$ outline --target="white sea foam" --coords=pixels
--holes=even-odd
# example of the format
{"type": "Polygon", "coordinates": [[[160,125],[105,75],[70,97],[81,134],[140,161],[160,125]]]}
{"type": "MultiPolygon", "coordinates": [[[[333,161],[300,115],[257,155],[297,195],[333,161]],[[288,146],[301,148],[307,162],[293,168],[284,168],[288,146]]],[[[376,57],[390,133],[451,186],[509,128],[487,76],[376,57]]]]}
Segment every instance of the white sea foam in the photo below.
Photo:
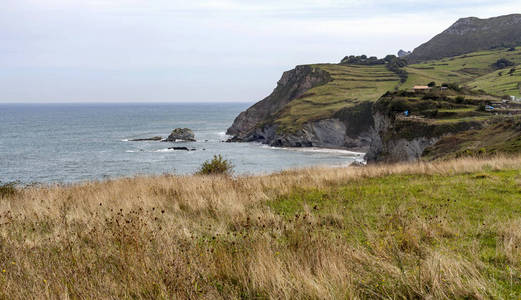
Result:
{"type": "Polygon", "coordinates": [[[171,152],[175,151],[174,149],[170,149],[166,148],[167,149],[161,149],[153,151],[151,152],[171,152]]]}
{"type": "Polygon", "coordinates": [[[343,149],[328,148],[308,147],[275,147],[267,145],[262,145],[263,148],[266,148],[278,150],[285,150],[303,152],[321,153],[330,154],[336,154],[357,157],[361,157],[365,155],[365,153],[352,151],[343,149]]]}
{"type": "Polygon", "coordinates": [[[128,139],[123,139],[120,141],[124,142],[128,142],[130,140],[128,139]]]}

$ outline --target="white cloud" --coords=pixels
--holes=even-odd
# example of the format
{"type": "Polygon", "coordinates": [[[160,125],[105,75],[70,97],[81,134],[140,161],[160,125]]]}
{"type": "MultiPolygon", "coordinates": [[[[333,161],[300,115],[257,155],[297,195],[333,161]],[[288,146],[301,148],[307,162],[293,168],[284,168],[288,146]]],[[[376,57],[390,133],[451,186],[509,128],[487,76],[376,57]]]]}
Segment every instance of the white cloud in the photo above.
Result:
{"type": "Polygon", "coordinates": [[[149,97],[157,100],[254,100],[262,97],[272,89],[281,72],[298,64],[318,62],[334,62],[349,54],[385,55],[401,48],[410,50],[447,27],[458,18],[470,15],[485,17],[521,11],[518,1],[465,0],[456,2],[445,0],[436,1],[318,0],[241,0],[202,0],[198,1],[164,0],[4,0],[0,14],[0,101],[54,99],[66,101],[95,99],[99,100],[144,101],[149,97]],[[201,90],[197,86],[208,86],[201,90]]]}

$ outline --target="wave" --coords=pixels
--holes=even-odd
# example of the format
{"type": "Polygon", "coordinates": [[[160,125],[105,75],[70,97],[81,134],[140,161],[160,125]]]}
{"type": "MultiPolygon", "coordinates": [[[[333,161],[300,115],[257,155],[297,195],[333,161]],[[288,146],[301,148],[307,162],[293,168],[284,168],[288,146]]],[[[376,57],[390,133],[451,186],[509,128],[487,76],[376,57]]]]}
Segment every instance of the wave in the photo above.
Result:
{"type": "MultiPolygon", "coordinates": [[[[182,151],[166,148],[165,149],[151,150],[141,150],[143,149],[137,150],[127,150],[124,152],[129,153],[141,153],[139,152],[148,153],[157,153],[174,152],[186,152],[181,150],[182,151]]],[[[192,152],[194,151],[189,151],[192,152]]]]}
{"type": "Polygon", "coordinates": [[[173,152],[177,150],[171,149],[165,148],[167,149],[162,149],[151,151],[148,152],[173,152]]]}
{"type": "Polygon", "coordinates": [[[129,142],[129,139],[123,139],[120,141],[125,142],[129,142]]]}
{"type": "Polygon", "coordinates": [[[328,148],[310,147],[275,147],[267,145],[262,145],[263,148],[267,148],[277,150],[285,150],[303,152],[319,153],[332,154],[339,154],[348,156],[359,157],[363,157],[366,153],[352,151],[343,149],[328,148]]]}

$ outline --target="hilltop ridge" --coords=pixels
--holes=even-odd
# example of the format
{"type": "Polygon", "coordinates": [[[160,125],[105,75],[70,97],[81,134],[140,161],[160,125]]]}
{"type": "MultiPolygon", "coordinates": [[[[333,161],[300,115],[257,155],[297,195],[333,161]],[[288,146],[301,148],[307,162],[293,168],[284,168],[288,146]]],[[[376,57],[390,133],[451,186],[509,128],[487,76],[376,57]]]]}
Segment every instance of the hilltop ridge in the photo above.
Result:
{"type": "Polygon", "coordinates": [[[457,21],[447,29],[430,40],[416,48],[407,58],[411,63],[422,61],[438,59],[460,55],[481,50],[486,50],[501,47],[513,47],[521,45],[521,14],[512,14],[508,15],[484,19],[474,17],[462,18],[457,21]]]}

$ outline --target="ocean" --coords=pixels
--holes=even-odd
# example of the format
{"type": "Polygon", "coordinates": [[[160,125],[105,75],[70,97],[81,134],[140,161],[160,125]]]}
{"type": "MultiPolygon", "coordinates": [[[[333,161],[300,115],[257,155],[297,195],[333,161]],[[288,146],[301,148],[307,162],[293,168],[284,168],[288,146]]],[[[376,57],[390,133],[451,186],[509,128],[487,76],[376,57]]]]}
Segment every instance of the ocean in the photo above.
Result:
{"type": "Polygon", "coordinates": [[[287,169],[319,165],[343,166],[362,159],[362,154],[339,150],[306,148],[298,149],[275,148],[256,143],[225,143],[225,132],[238,114],[250,105],[246,103],[207,103],[203,104],[0,104],[0,182],[16,181],[23,184],[42,183],[71,183],[139,175],[178,174],[194,174],[203,162],[218,154],[231,161],[234,166],[234,174],[264,174],[287,169]],[[173,129],[180,127],[193,129],[198,142],[183,142],[169,143],[156,141],[136,142],[128,141],[132,139],[161,136],[166,138],[173,129]],[[167,149],[174,146],[195,148],[195,151],[177,151],[167,149]]]}

